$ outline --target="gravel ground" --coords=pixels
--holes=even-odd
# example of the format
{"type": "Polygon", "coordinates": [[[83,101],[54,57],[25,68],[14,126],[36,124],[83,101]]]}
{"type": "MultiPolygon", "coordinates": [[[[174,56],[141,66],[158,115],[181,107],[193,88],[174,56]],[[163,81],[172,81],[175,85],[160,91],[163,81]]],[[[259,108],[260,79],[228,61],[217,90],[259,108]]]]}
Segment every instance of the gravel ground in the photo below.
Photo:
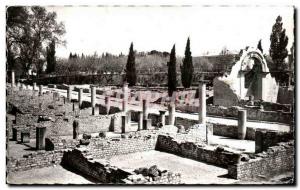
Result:
{"type": "Polygon", "coordinates": [[[9,173],[7,176],[7,183],[12,184],[92,184],[92,182],[88,180],[81,176],[71,172],[63,168],[59,165],[58,165],[54,167],[49,167],[18,172],[13,173],[9,173]]]}

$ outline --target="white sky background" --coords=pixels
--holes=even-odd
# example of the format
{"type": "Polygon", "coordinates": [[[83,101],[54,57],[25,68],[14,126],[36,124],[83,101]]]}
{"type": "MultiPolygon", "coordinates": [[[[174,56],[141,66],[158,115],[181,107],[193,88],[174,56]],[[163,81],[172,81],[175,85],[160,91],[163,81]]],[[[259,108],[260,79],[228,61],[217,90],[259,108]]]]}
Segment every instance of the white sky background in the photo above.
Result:
{"type": "Polygon", "coordinates": [[[218,54],[225,45],[230,50],[238,51],[247,46],[252,46],[256,47],[259,39],[262,39],[262,44],[265,54],[269,51],[271,30],[277,16],[281,15],[283,19],[283,25],[289,38],[288,50],[294,41],[293,34],[293,30],[294,24],[292,7],[271,7],[266,6],[260,7],[254,6],[238,7],[234,6],[230,7],[220,7],[216,6],[210,7],[195,6],[189,7],[165,7],[153,6],[125,7],[127,6],[115,7],[111,6],[103,7],[92,6],[86,7],[81,6],[65,7],[47,7],[47,11],[56,11],[58,21],[64,22],[66,29],[66,33],[64,37],[67,42],[66,47],[58,47],[56,53],[58,57],[68,57],[70,52],[75,53],[94,54],[95,51],[100,55],[104,52],[109,52],[115,54],[123,53],[127,54],[129,49],[130,43],[134,42],[134,48],[138,51],[149,51],[153,50],[166,51],[170,51],[174,42],[176,45],[176,51],[177,55],[183,55],[188,35],[191,39],[191,50],[193,56],[198,56],[208,51],[211,54],[218,54]]]}

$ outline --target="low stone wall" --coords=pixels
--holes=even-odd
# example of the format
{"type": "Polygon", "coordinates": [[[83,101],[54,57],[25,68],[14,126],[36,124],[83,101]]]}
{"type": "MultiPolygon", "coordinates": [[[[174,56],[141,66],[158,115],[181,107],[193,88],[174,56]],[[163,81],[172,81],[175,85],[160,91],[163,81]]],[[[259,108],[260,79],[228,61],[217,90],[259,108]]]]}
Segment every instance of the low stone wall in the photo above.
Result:
{"type": "Polygon", "coordinates": [[[45,150],[50,151],[57,150],[61,150],[69,148],[73,149],[74,148],[79,144],[79,140],[73,139],[64,139],[57,137],[49,137],[45,139],[45,150]]]}
{"type": "Polygon", "coordinates": [[[108,184],[179,184],[181,180],[181,175],[176,173],[176,174],[171,172],[165,171],[159,176],[152,177],[148,176],[145,177],[141,174],[137,174],[132,171],[126,171],[122,169],[115,166],[111,166],[106,160],[100,160],[98,159],[94,160],[93,156],[90,156],[90,152],[84,148],[78,148],[71,151],[65,152],[62,159],[62,166],[66,167],[81,173],[85,177],[93,178],[97,182],[108,184]]]}
{"type": "Polygon", "coordinates": [[[95,161],[92,157],[89,157],[83,154],[88,152],[83,150],[85,149],[75,149],[74,150],[65,152],[63,157],[62,160],[62,165],[65,167],[78,171],[84,175],[85,176],[91,177],[97,181],[98,182],[110,184],[108,183],[122,183],[121,179],[122,180],[132,173],[130,173],[113,166],[111,166],[108,164],[102,161],[102,162],[99,160],[95,161]]]}
{"type": "MultiPolygon", "coordinates": [[[[217,124],[213,124],[213,133],[214,135],[228,137],[237,139],[238,137],[238,126],[229,125],[217,124]]],[[[246,140],[255,140],[255,134],[256,130],[255,128],[247,127],[246,130],[246,140]]]]}
{"type": "Polygon", "coordinates": [[[133,136],[129,136],[125,138],[124,138],[102,139],[98,138],[91,139],[88,147],[89,151],[93,156],[95,158],[110,158],[117,155],[129,154],[130,153],[147,151],[154,150],[155,148],[157,137],[156,135],[149,135],[151,134],[144,136],[137,136],[139,135],[133,136]]]}
{"type": "Polygon", "coordinates": [[[185,141],[181,142],[169,136],[159,135],[157,141],[156,150],[162,151],[174,154],[188,158],[194,159],[198,161],[201,161],[215,165],[227,168],[228,165],[230,165],[238,163],[240,159],[240,154],[228,152],[229,151],[218,151],[218,148],[209,147],[209,146],[195,144],[194,142],[187,142],[185,141]]]}
{"type": "Polygon", "coordinates": [[[275,146],[277,143],[282,142],[287,142],[293,139],[293,137],[292,133],[286,132],[281,132],[268,130],[258,129],[255,133],[255,151],[258,152],[266,151],[269,147],[275,146]]]}
{"type": "Polygon", "coordinates": [[[55,151],[40,151],[32,153],[25,155],[23,155],[23,158],[19,158],[9,157],[7,159],[7,172],[12,172],[30,170],[34,168],[39,168],[51,166],[55,164],[59,164],[63,155],[64,150],[57,150],[55,151]]]}
{"type": "Polygon", "coordinates": [[[237,164],[230,165],[228,168],[228,175],[233,178],[241,180],[263,176],[270,177],[268,176],[273,176],[277,174],[281,174],[281,173],[294,170],[294,160],[295,158],[294,145],[293,141],[284,143],[280,143],[276,146],[268,148],[266,152],[259,153],[251,156],[253,159],[247,159],[237,164]]]}
{"type": "MultiPolygon", "coordinates": [[[[247,119],[252,120],[266,121],[290,124],[293,119],[293,114],[289,112],[277,111],[262,111],[258,109],[250,108],[246,108],[247,110],[247,119]]],[[[220,106],[216,106],[208,105],[207,108],[207,113],[208,115],[224,117],[233,117],[237,118],[238,114],[238,110],[241,108],[236,106],[227,108],[227,107],[220,106]]],[[[198,111],[198,106],[195,106],[186,105],[182,106],[177,106],[176,109],[180,110],[180,111],[192,113],[197,113],[198,111]]]]}

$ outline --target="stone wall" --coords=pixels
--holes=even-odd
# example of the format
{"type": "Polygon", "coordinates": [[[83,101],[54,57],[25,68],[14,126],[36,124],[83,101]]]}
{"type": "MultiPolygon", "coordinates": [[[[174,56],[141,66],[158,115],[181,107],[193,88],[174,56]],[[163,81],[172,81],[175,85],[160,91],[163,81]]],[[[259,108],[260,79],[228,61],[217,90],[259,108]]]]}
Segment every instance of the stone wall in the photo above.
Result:
{"type": "Polygon", "coordinates": [[[156,150],[162,151],[193,159],[195,160],[204,162],[223,167],[227,168],[228,165],[230,165],[238,163],[240,159],[240,155],[239,154],[226,151],[222,150],[220,152],[218,148],[208,146],[195,144],[194,142],[190,142],[182,141],[175,139],[172,137],[163,135],[159,135],[157,141],[156,150]]]}
{"type": "MultiPolygon", "coordinates": [[[[213,133],[214,135],[228,137],[237,139],[238,137],[238,126],[229,125],[217,124],[213,124],[213,133]]],[[[246,140],[255,140],[255,134],[256,130],[255,128],[247,127],[246,130],[246,140]]]]}
{"type": "Polygon", "coordinates": [[[156,135],[149,135],[151,134],[144,136],[134,135],[136,136],[130,135],[125,138],[119,138],[105,139],[95,138],[90,140],[90,143],[88,147],[89,151],[93,156],[95,158],[110,158],[117,155],[129,154],[130,153],[147,151],[154,150],[155,148],[157,137],[156,135]]]}
{"type": "Polygon", "coordinates": [[[93,158],[85,155],[83,155],[88,153],[89,152],[81,148],[77,148],[79,149],[73,149],[72,151],[68,151],[64,153],[64,155],[62,159],[62,164],[63,166],[79,172],[85,176],[91,177],[97,181],[103,183],[107,184],[112,183],[120,183],[123,181],[120,181],[132,173],[130,173],[120,169],[114,166],[111,166],[104,161],[97,160],[97,161],[93,160],[93,158]]]}
{"type": "Polygon", "coordinates": [[[55,164],[59,164],[63,155],[64,150],[57,150],[55,151],[40,151],[32,153],[25,155],[23,155],[23,158],[19,158],[9,157],[7,159],[7,172],[12,172],[30,170],[34,168],[39,168],[51,166],[55,164]]]}
{"type": "Polygon", "coordinates": [[[228,168],[228,175],[235,179],[243,180],[251,178],[256,178],[262,176],[268,177],[273,176],[277,174],[281,174],[288,171],[293,171],[295,166],[294,160],[295,158],[294,145],[293,141],[289,141],[291,142],[280,143],[276,146],[268,148],[266,152],[259,153],[251,156],[252,158],[244,160],[237,164],[231,165],[228,168]]]}
{"type": "Polygon", "coordinates": [[[278,143],[281,142],[287,142],[293,139],[293,134],[288,132],[281,132],[269,130],[258,129],[255,133],[255,151],[258,152],[266,151],[269,147],[274,146],[278,143]]]}
{"type": "MultiPolygon", "coordinates": [[[[290,124],[290,123],[293,119],[293,113],[280,111],[262,111],[258,109],[248,108],[247,109],[247,119],[252,120],[266,121],[290,124]]],[[[207,113],[208,115],[225,117],[233,117],[237,118],[239,107],[235,106],[227,108],[227,107],[220,106],[216,106],[208,105],[207,108],[207,113]]],[[[198,111],[198,107],[196,106],[192,106],[187,105],[183,106],[177,106],[176,109],[184,112],[193,113],[197,113],[198,111]]]]}
{"type": "Polygon", "coordinates": [[[77,172],[86,177],[92,178],[96,182],[104,184],[179,184],[181,180],[181,175],[177,173],[173,173],[166,170],[159,175],[154,177],[146,176],[146,177],[141,174],[137,174],[133,171],[126,171],[122,169],[115,166],[112,166],[105,160],[94,159],[90,154],[90,152],[85,148],[77,148],[70,151],[65,152],[62,159],[62,165],[65,167],[77,172]]]}
{"type": "Polygon", "coordinates": [[[61,150],[69,148],[73,149],[74,148],[79,144],[79,140],[73,139],[63,139],[59,137],[49,137],[45,139],[45,150],[50,151],[57,150],[61,150]]]}

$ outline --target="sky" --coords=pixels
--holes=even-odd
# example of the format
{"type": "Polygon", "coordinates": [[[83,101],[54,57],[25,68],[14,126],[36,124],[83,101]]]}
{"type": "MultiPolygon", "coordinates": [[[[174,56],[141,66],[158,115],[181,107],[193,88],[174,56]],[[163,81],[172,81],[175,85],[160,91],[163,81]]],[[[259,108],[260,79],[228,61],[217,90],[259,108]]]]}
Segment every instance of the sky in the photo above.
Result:
{"type": "Polygon", "coordinates": [[[56,51],[57,57],[68,57],[70,52],[79,54],[83,53],[87,55],[96,53],[100,55],[104,52],[116,54],[128,54],[130,43],[134,42],[134,49],[138,51],[147,51],[156,50],[169,52],[174,44],[176,45],[176,53],[180,56],[184,55],[187,38],[190,36],[192,56],[199,56],[209,52],[210,55],[218,55],[224,46],[231,51],[237,51],[248,46],[256,47],[259,40],[262,39],[262,45],[265,53],[269,51],[271,30],[277,16],[281,15],[283,19],[283,26],[289,39],[288,50],[294,41],[293,32],[294,23],[293,16],[293,7],[247,6],[236,7],[238,6],[225,7],[215,6],[210,7],[194,6],[186,7],[174,6],[175,7],[145,6],[131,7],[125,6],[118,7],[110,6],[103,7],[91,6],[81,6],[65,7],[61,6],[59,7],[47,7],[47,11],[55,11],[57,14],[57,20],[65,23],[66,33],[64,37],[67,43],[65,47],[61,46],[57,47],[56,51]]]}

